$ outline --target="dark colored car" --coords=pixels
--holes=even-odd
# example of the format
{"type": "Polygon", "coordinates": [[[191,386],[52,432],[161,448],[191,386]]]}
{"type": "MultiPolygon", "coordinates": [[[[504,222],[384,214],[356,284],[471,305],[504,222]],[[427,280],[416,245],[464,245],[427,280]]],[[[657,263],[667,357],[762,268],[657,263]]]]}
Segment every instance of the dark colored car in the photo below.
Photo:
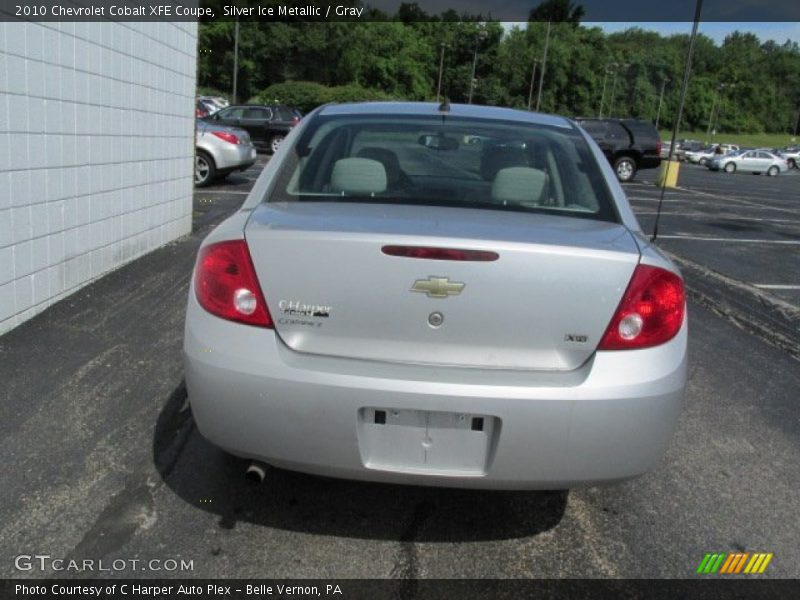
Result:
{"type": "Polygon", "coordinates": [[[220,110],[207,118],[208,121],[244,129],[248,132],[254,145],[258,148],[274,153],[290,130],[300,121],[301,115],[296,109],[283,105],[239,105],[237,106],[230,106],[220,110]]]}
{"type": "Polygon", "coordinates": [[[654,125],[648,122],[634,119],[616,119],[576,118],[578,122],[597,143],[612,165],[619,180],[625,182],[633,180],[637,171],[641,169],[657,168],[661,162],[661,149],[662,143],[659,134],[654,125]]]}

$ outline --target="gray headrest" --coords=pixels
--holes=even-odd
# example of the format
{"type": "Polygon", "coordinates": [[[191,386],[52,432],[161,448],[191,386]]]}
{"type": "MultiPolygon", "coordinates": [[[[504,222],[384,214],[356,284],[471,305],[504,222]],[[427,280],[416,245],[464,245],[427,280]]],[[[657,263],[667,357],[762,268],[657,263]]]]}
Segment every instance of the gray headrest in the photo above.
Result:
{"type": "Polygon", "coordinates": [[[495,201],[506,203],[514,203],[539,202],[548,177],[544,171],[527,167],[510,167],[498,171],[493,182],[491,194],[495,201]]]}
{"type": "Polygon", "coordinates": [[[385,168],[381,163],[375,160],[363,158],[347,158],[336,161],[331,177],[331,186],[334,191],[352,194],[377,194],[385,191],[387,187],[387,177],[385,168]]]}

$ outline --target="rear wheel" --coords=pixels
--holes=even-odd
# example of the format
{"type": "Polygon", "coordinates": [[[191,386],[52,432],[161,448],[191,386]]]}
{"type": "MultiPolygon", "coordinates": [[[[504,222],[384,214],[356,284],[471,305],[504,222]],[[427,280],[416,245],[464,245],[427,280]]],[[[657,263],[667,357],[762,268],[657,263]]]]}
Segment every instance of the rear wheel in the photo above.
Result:
{"type": "Polygon", "coordinates": [[[269,143],[270,152],[273,154],[277,151],[280,145],[284,139],[284,135],[276,135],[271,137],[269,143]]]}
{"type": "Polygon", "coordinates": [[[736,170],[736,164],[732,162],[730,162],[726,164],[724,168],[725,172],[730,173],[734,173],[736,170]]]}
{"type": "Polygon", "coordinates": [[[634,178],[636,171],[636,163],[631,157],[621,157],[615,161],[614,168],[619,181],[624,182],[630,181],[634,178]]]}
{"type": "Polygon", "coordinates": [[[776,177],[779,173],[779,169],[777,166],[773,165],[768,169],[767,174],[772,177],[776,177]]]}
{"type": "Polygon", "coordinates": [[[704,157],[699,159],[699,163],[701,166],[705,166],[707,164],[708,160],[708,159],[704,157]]]}
{"type": "Polygon", "coordinates": [[[202,151],[198,151],[195,160],[195,175],[194,179],[196,187],[201,187],[209,185],[215,178],[216,174],[216,168],[213,160],[209,155],[202,151]]]}
{"type": "Polygon", "coordinates": [[[793,158],[789,158],[787,161],[788,165],[790,169],[797,168],[797,164],[795,159],[793,158]]]}

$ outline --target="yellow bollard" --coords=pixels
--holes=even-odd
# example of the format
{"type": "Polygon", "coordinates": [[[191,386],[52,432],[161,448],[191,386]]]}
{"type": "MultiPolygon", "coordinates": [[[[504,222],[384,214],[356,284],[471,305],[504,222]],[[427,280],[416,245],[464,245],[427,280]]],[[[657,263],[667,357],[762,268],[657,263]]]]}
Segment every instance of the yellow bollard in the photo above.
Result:
{"type": "Polygon", "coordinates": [[[657,177],[656,184],[659,187],[677,187],[679,169],[679,163],[677,160],[669,161],[663,160],[660,165],[657,177]]]}

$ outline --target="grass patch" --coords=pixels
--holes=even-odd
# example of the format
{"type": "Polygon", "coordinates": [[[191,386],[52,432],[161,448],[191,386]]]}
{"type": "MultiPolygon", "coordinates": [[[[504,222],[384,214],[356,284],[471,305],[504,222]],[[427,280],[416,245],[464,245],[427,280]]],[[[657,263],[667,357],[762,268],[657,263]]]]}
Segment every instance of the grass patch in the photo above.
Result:
{"type": "MultiPolygon", "coordinates": [[[[792,145],[798,145],[800,138],[787,134],[729,134],[719,133],[714,136],[708,136],[704,132],[678,132],[677,140],[688,139],[703,141],[711,144],[722,143],[738,145],[742,147],[761,148],[781,148],[792,145]]],[[[671,131],[666,131],[662,130],[660,133],[662,141],[669,141],[671,138],[671,131]]]]}

